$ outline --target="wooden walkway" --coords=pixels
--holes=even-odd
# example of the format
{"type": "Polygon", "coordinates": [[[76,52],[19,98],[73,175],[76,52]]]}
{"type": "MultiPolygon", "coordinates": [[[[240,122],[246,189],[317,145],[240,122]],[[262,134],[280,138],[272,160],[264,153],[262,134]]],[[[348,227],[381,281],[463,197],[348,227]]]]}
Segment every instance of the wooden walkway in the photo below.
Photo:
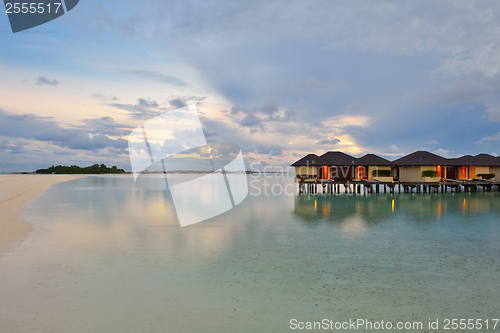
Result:
{"type": "Polygon", "coordinates": [[[382,182],[374,180],[350,180],[344,181],[322,180],[319,179],[314,181],[299,181],[299,193],[317,193],[319,187],[322,189],[322,193],[378,193],[394,193],[395,191],[401,193],[435,193],[439,192],[443,193],[450,192],[477,192],[478,189],[484,192],[489,192],[494,190],[498,191],[500,187],[500,181],[478,179],[464,180],[450,180],[435,182],[402,182],[398,181],[392,182],[382,182]]]}

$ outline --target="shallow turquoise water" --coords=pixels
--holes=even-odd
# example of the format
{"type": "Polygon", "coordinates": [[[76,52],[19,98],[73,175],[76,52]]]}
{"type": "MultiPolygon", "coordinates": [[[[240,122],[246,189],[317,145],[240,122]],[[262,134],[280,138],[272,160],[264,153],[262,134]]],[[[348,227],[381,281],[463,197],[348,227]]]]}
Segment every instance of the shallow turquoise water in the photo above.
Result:
{"type": "MultiPolygon", "coordinates": [[[[374,321],[422,321],[426,326],[429,319],[461,318],[483,319],[500,317],[500,193],[394,194],[347,195],[314,194],[290,195],[267,195],[263,190],[292,184],[292,178],[251,178],[251,194],[236,208],[210,220],[180,229],[168,191],[147,188],[158,181],[158,176],[150,176],[137,185],[129,176],[95,176],[57,184],[24,207],[23,217],[35,224],[37,229],[19,246],[0,260],[0,329],[9,332],[273,332],[291,331],[289,320],[314,321],[326,318],[337,321],[362,318],[374,321]]],[[[332,330],[302,330],[328,332],[332,330]]]]}

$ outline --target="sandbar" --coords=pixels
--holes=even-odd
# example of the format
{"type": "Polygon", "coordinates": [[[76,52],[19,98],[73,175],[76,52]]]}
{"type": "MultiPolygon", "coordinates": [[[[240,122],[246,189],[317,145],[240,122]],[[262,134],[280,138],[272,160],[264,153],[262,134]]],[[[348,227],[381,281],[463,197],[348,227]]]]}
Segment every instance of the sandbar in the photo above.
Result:
{"type": "Polygon", "coordinates": [[[32,224],[20,218],[22,213],[21,207],[41,193],[50,188],[52,184],[78,178],[80,176],[64,175],[0,175],[0,258],[8,250],[12,248],[23,240],[34,227],[32,224]]]}

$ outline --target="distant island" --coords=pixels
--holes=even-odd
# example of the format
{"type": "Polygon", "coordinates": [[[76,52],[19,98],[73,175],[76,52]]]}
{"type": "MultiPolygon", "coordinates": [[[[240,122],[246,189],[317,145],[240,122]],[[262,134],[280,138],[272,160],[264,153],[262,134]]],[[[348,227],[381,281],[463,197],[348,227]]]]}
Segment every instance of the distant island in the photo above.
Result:
{"type": "Polygon", "coordinates": [[[109,168],[104,164],[96,164],[86,167],[80,167],[75,165],[69,166],[61,166],[63,165],[54,166],[54,165],[46,169],[40,169],[36,170],[36,174],[120,174],[125,173],[124,169],[118,169],[115,165],[109,168]]]}

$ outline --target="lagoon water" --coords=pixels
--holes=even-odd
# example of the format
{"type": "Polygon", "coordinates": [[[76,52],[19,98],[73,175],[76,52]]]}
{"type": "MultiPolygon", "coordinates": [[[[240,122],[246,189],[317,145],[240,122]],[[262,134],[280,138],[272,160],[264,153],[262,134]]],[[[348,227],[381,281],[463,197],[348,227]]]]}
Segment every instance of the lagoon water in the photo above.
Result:
{"type": "MultiPolygon", "coordinates": [[[[290,320],[317,321],[327,318],[336,321],[362,318],[374,321],[421,321],[425,332],[444,331],[442,326],[437,330],[427,329],[429,319],[442,321],[446,318],[491,319],[500,317],[500,193],[467,193],[371,194],[367,195],[299,194],[296,186],[292,195],[273,195],[270,190],[293,183],[293,178],[250,176],[250,195],[236,208],[204,222],[180,228],[168,190],[150,189],[145,181],[135,184],[131,176],[92,176],[57,184],[24,207],[22,216],[37,227],[23,243],[0,259],[0,332],[290,332],[290,320]]],[[[151,175],[148,182],[161,182],[161,176],[151,175]]],[[[334,331],[309,329],[303,332],[334,331]]]]}

